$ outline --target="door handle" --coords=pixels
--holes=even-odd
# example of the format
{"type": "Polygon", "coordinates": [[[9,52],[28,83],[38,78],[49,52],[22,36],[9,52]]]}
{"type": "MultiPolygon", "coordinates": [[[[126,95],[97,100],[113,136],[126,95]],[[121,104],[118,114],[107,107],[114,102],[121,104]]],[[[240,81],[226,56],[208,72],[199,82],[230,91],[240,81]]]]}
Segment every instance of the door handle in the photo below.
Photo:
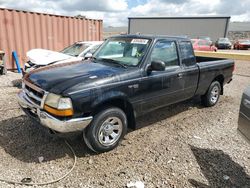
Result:
{"type": "Polygon", "coordinates": [[[178,78],[182,78],[183,77],[183,73],[178,73],[177,76],[178,78]]]}

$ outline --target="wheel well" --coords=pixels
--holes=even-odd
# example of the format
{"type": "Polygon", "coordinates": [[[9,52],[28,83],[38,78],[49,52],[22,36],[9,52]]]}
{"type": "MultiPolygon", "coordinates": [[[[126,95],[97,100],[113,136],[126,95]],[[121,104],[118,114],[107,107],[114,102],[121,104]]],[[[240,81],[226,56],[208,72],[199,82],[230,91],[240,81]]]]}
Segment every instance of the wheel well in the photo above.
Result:
{"type": "Polygon", "coordinates": [[[123,99],[112,99],[99,104],[94,108],[93,114],[95,114],[102,110],[104,108],[110,106],[117,107],[123,110],[125,113],[127,117],[128,123],[128,128],[135,129],[136,127],[135,117],[134,114],[134,110],[131,104],[127,101],[123,99]]]}
{"type": "Polygon", "coordinates": [[[224,89],[223,90],[224,80],[224,76],[223,75],[219,75],[212,81],[218,81],[220,83],[221,87],[221,95],[223,95],[224,89]]]}

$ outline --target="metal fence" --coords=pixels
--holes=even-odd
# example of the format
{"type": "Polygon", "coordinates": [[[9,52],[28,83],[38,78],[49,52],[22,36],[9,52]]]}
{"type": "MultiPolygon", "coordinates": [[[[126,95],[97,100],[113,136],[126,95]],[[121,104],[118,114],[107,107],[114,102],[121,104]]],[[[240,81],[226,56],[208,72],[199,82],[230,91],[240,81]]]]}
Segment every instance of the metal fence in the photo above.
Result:
{"type": "Polygon", "coordinates": [[[102,20],[82,18],[77,18],[73,17],[56,15],[39,13],[0,8],[0,50],[4,51],[6,55],[6,61],[7,69],[16,69],[15,64],[12,55],[12,51],[17,51],[19,59],[22,67],[26,60],[26,52],[34,48],[40,48],[58,51],[71,44],[77,41],[97,41],[102,40],[102,20]]]}

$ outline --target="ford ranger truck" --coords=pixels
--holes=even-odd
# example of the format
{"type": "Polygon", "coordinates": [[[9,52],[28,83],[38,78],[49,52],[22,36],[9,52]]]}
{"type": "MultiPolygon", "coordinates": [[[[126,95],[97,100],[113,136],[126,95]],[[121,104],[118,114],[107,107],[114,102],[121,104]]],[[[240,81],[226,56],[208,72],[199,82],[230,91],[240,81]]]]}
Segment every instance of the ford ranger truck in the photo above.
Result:
{"type": "Polygon", "coordinates": [[[191,41],[189,39],[180,37],[136,35],[122,35],[109,38],[103,44],[93,55],[88,61],[90,63],[80,62],[74,62],[48,66],[34,70],[24,76],[22,84],[22,89],[18,94],[18,101],[25,113],[45,127],[58,133],[82,133],[87,146],[95,152],[106,152],[111,150],[117,146],[127,132],[127,128],[136,128],[136,119],[141,116],[154,110],[172,104],[189,99],[195,96],[200,96],[203,105],[209,107],[214,106],[218,101],[224,90],[223,86],[231,81],[234,68],[234,61],[225,59],[201,57],[196,57],[194,54],[191,41]]]}

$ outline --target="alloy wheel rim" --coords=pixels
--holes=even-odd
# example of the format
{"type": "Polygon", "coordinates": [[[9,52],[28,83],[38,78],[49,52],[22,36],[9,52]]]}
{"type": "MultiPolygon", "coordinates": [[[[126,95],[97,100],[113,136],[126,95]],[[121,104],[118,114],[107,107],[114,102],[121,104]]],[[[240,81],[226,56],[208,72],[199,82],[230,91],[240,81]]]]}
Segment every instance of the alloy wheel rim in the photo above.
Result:
{"type": "Polygon", "coordinates": [[[211,98],[210,99],[213,104],[215,104],[217,102],[219,95],[219,87],[218,86],[214,86],[211,92],[211,98]]]}
{"type": "Polygon", "coordinates": [[[122,120],[117,117],[109,117],[103,122],[99,130],[98,135],[98,139],[101,144],[105,146],[110,146],[116,143],[119,139],[121,135],[122,131],[122,120]]]}

